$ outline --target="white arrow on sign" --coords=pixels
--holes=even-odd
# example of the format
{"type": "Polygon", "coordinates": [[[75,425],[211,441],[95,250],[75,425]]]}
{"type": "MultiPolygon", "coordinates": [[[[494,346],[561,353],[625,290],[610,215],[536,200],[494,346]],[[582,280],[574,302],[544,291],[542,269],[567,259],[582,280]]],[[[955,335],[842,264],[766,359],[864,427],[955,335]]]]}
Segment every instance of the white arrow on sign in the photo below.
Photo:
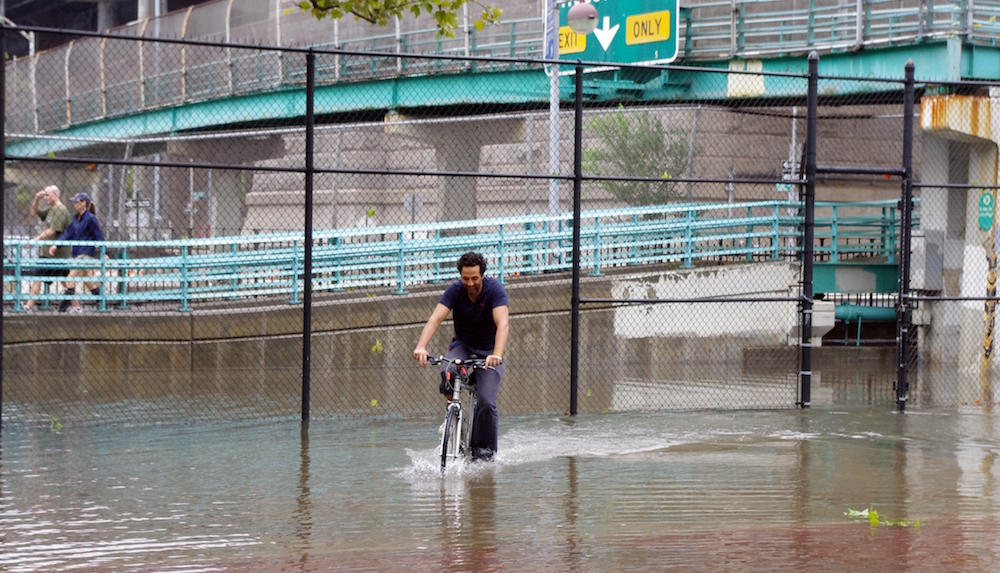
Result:
{"type": "Polygon", "coordinates": [[[598,28],[594,30],[594,33],[602,47],[606,52],[619,28],[618,24],[610,28],[608,27],[610,23],[610,18],[606,15],[603,19],[603,28],[598,28]]]}

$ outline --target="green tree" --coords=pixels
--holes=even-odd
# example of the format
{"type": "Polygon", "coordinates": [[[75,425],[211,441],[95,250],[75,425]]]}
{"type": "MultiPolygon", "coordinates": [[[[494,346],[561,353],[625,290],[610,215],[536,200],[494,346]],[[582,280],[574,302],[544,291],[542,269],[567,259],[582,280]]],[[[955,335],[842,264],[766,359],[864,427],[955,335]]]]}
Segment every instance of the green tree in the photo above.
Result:
{"type": "Polygon", "coordinates": [[[661,121],[649,112],[627,113],[620,107],[618,111],[601,115],[591,120],[587,128],[597,136],[598,145],[584,152],[583,167],[595,175],[618,177],[641,177],[658,178],[663,181],[601,181],[600,185],[613,196],[630,205],[649,205],[660,204],[679,198],[681,194],[677,182],[671,181],[673,177],[682,175],[686,167],[688,151],[687,132],[683,128],[665,129],[661,121]]]}
{"type": "Polygon", "coordinates": [[[352,15],[357,19],[381,26],[385,26],[391,18],[402,17],[408,13],[415,17],[425,14],[431,15],[435,21],[439,35],[453,37],[458,24],[458,13],[465,4],[474,4],[482,8],[481,16],[475,23],[477,30],[481,31],[485,24],[497,23],[502,14],[502,10],[471,0],[300,0],[299,6],[303,12],[308,13],[321,20],[327,17],[338,19],[348,14],[352,15]]]}

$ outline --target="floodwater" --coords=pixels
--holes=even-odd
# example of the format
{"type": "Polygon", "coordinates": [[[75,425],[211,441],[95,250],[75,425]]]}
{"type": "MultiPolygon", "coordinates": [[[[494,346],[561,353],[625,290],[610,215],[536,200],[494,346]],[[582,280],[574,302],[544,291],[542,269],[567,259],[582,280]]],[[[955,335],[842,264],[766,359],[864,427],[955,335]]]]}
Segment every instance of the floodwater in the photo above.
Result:
{"type": "Polygon", "coordinates": [[[0,571],[259,572],[286,571],[767,571],[771,573],[807,571],[1000,572],[1000,416],[980,409],[916,410],[902,415],[878,407],[806,410],[591,415],[576,417],[501,418],[500,454],[497,463],[459,466],[440,476],[434,450],[438,439],[435,420],[327,421],[243,425],[62,427],[45,429],[7,426],[0,441],[0,571]],[[882,525],[846,516],[845,512],[876,509],[882,525]]]}

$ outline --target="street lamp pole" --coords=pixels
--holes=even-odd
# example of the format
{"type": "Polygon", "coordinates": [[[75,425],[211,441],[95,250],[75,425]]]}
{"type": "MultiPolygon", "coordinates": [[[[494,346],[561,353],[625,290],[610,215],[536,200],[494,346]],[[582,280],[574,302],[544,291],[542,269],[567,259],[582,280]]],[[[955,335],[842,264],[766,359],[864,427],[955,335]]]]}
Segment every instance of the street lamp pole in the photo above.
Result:
{"type": "MultiPolygon", "coordinates": [[[[548,206],[548,214],[550,218],[549,229],[550,234],[556,232],[555,218],[559,215],[560,208],[559,195],[559,179],[556,178],[560,171],[559,142],[560,137],[559,132],[560,85],[558,64],[549,64],[550,87],[549,108],[549,173],[552,178],[549,181],[548,206]]],[[[544,55],[544,59],[551,61],[557,60],[559,56],[559,42],[558,38],[559,24],[559,0],[546,0],[544,55]]],[[[558,262],[558,255],[555,250],[556,243],[550,243],[549,247],[552,251],[547,258],[549,262],[554,264],[558,262]]]]}
{"type": "MultiPolygon", "coordinates": [[[[596,27],[597,12],[589,2],[582,0],[546,0],[545,13],[544,60],[555,61],[559,59],[559,12],[561,5],[574,4],[567,15],[567,23],[574,33],[585,35],[591,33],[596,27]]],[[[559,146],[560,141],[559,128],[560,94],[559,65],[554,63],[549,65],[550,89],[549,114],[549,172],[551,177],[549,181],[548,212],[551,221],[549,233],[557,232],[554,223],[560,211],[559,188],[560,159],[559,146]]],[[[549,261],[554,264],[558,263],[560,254],[555,243],[551,243],[549,261]]]]}

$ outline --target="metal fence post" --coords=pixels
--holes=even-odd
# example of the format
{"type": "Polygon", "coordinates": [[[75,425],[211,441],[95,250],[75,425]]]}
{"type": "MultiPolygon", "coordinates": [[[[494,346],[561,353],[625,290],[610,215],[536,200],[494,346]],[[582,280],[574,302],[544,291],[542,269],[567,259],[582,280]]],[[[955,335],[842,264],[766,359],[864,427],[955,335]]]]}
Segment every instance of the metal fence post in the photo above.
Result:
{"type": "Polygon", "coordinates": [[[904,412],[909,389],[908,374],[910,306],[909,307],[910,283],[910,254],[912,235],[912,180],[913,168],[912,163],[914,96],[914,63],[911,58],[905,65],[905,81],[903,125],[903,168],[902,195],[900,219],[901,223],[900,239],[899,288],[897,307],[897,379],[895,384],[897,408],[900,413],[904,412]]]}
{"type": "Polygon", "coordinates": [[[576,415],[578,403],[579,322],[580,298],[581,204],[582,170],[582,119],[583,67],[579,60],[575,66],[574,157],[573,227],[573,237],[571,315],[571,353],[570,376],[570,415],[576,415]]]}
{"type": "Polygon", "coordinates": [[[818,102],[818,54],[814,51],[809,54],[808,60],[807,129],[806,148],[804,158],[804,165],[806,180],[805,189],[803,243],[802,259],[803,263],[802,308],[802,327],[800,347],[800,407],[805,408],[811,407],[811,371],[813,272],[815,211],[816,157],[818,102]]]}
{"type": "Polygon", "coordinates": [[[305,134],[305,179],[304,260],[303,271],[304,275],[303,312],[302,369],[302,393],[301,418],[304,422],[310,418],[311,328],[312,260],[313,226],[314,128],[314,96],[315,54],[311,49],[306,56],[306,87],[305,134]]]}
{"type": "MultiPolygon", "coordinates": [[[[3,391],[3,363],[2,352],[0,352],[0,431],[2,431],[3,391]]],[[[0,133],[6,133],[6,127],[5,123],[6,111],[5,107],[6,97],[0,97],[0,133]]],[[[6,166],[6,156],[5,137],[0,137],[0,155],[2,155],[3,178],[5,184],[6,166]]],[[[6,228],[6,196],[0,199],[0,220],[6,228]]],[[[6,65],[0,67],[0,87],[3,91],[1,93],[6,94],[6,65]]],[[[0,47],[5,47],[5,34],[6,26],[0,23],[0,47]]],[[[3,239],[4,233],[0,233],[0,250],[6,253],[5,245],[3,239]]],[[[0,341],[3,341],[3,320],[0,318],[0,341]]]]}

